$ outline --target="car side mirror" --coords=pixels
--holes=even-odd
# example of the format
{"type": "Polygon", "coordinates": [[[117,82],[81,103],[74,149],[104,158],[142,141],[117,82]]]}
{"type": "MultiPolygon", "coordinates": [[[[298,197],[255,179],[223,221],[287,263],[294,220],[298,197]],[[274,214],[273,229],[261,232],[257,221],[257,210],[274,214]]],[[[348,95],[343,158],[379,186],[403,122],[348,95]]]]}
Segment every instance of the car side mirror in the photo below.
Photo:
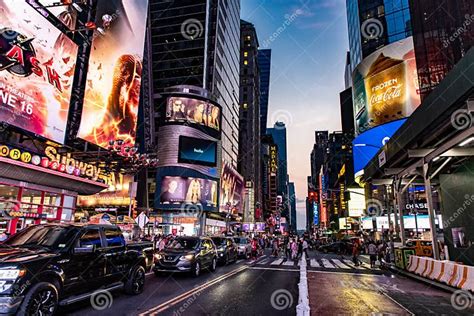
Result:
{"type": "Polygon", "coordinates": [[[84,253],[92,253],[94,252],[96,248],[94,244],[92,247],[78,247],[74,248],[74,252],[75,254],[84,253]]]}

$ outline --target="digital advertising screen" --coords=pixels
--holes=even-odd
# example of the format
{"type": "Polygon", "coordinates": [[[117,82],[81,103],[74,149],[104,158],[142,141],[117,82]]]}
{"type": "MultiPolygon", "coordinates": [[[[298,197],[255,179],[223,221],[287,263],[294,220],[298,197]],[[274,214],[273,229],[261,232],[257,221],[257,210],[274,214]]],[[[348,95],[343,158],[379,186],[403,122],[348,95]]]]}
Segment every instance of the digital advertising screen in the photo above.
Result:
{"type": "Polygon", "coordinates": [[[160,195],[160,203],[166,205],[177,205],[178,207],[183,204],[192,204],[197,205],[197,204],[208,207],[217,207],[217,196],[218,192],[217,181],[210,180],[206,179],[186,177],[166,176],[162,179],[160,195]]]}
{"type": "Polygon", "coordinates": [[[245,184],[242,176],[228,164],[226,162],[222,169],[221,179],[220,198],[220,212],[238,213],[242,213],[243,195],[245,184]]]}
{"type": "Polygon", "coordinates": [[[413,36],[386,46],[370,55],[359,64],[354,71],[352,80],[353,84],[354,115],[356,122],[356,133],[359,134],[377,126],[393,121],[409,117],[421,103],[413,41],[413,36]]]}
{"type": "Polygon", "coordinates": [[[360,174],[367,165],[378,152],[389,140],[400,127],[405,123],[407,119],[403,119],[392,122],[376,127],[365,132],[356,137],[353,142],[353,150],[354,172],[356,176],[360,174]]]}
{"type": "Polygon", "coordinates": [[[64,143],[78,48],[69,38],[64,35],[44,17],[24,1],[16,0],[0,0],[0,121],[59,143],[64,143]]]}
{"type": "Polygon", "coordinates": [[[218,131],[220,131],[221,113],[221,109],[217,106],[209,102],[185,97],[171,97],[167,99],[166,116],[166,122],[187,122],[209,127],[218,131]]]}
{"type": "Polygon", "coordinates": [[[122,207],[128,207],[130,204],[130,197],[129,190],[130,184],[134,182],[133,175],[124,175],[119,173],[111,173],[106,175],[101,173],[100,179],[109,185],[108,189],[104,190],[97,194],[84,196],[78,196],[77,201],[77,205],[83,207],[111,206],[122,207]]]}
{"type": "Polygon", "coordinates": [[[131,145],[135,144],[137,118],[140,92],[148,4],[148,0],[99,0],[95,22],[98,27],[95,31],[89,63],[81,123],[79,128],[78,137],[105,148],[110,140],[121,140],[131,145]]]}
{"type": "Polygon", "coordinates": [[[208,140],[184,136],[180,136],[179,141],[179,150],[178,163],[187,163],[200,164],[210,166],[217,166],[217,142],[208,140]]]}

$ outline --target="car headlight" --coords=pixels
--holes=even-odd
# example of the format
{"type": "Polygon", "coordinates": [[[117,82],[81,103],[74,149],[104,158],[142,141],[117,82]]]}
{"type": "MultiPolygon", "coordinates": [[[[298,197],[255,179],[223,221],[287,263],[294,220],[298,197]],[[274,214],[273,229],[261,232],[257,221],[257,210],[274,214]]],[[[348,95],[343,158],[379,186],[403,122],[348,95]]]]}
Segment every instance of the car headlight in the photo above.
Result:
{"type": "Polygon", "coordinates": [[[225,251],[225,247],[220,247],[217,249],[220,253],[221,252],[225,251]]]}
{"type": "Polygon", "coordinates": [[[185,261],[192,261],[194,259],[194,255],[193,254],[189,254],[189,255],[182,256],[181,255],[180,260],[185,261]]]}
{"type": "Polygon", "coordinates": [[[0,269],[0,280],[14,280],[19,277],[23,276],[25,274],[26,270],[16,269],[0,269]]]}
{"type": "Polygon", "coordinates": [[[156,260],[159,260],[163,258],[164,257],[160,254],[155,254],[154,257],[156,260]]]}

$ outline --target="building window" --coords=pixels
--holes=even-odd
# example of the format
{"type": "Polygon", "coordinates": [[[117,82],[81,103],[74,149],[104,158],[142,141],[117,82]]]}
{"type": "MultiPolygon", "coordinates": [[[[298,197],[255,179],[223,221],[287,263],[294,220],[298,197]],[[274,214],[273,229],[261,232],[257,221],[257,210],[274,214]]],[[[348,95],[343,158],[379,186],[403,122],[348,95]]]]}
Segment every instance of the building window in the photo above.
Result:
{"type": "Polygon", "coordinates": [[[249,35],[247,35],[246,38],[247,40],[251,40],[251,36],[249,35]]]}
{"type": "Polygon", "coordinates": [[[246,50],[244,53],[244,57],[248,57],[248,52],[246,50]]]}
{"type": "Polygon", "coordinates": [[[248,60],[244,60],[244,65],[248,65],[248,60]]]}

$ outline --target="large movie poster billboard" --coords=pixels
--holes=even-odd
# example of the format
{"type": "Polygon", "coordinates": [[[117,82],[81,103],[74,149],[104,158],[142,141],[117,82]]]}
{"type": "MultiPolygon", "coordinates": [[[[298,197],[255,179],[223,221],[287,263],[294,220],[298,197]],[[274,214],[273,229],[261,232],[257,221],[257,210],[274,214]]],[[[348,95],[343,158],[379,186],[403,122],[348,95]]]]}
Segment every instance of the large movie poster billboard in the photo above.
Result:
{"type": "Polygon", "coordinates": [[[220,130],[221,122],[221,111],[219,107],[209,102],[183,97],[171,97],[167,99],[166,116],[166,122],[187,122],[209,127],[218,131],[220,130]]]}
{"type": "Polygon", "coordinates": [[[226,162],[222,169],[220,191],[220,212],[237,213],[241,214],[243,211],[243,199],[244,181],[242,176],[228,164],[226,162]]]}
{"type": "Polygon", "coordinates": [[[148,0],[99,0],[95,25],[99,28],[95,31],[89,65],[82,117],[78,137],[103,147],[107,146],[108,142],[112,140],[121,140],[132,145],[135,141],[142,70],[142,65],[147,15],[148,0]]]}
{"type": "Polygon", "coordinates": [[[57,29],[44,17],[23,0],[0,0],[0,123],[5,123],[39,135],[59,143],[64,143],[73,80],[77,55],[77,46],[57,29]]]}
{"type": "Polygon", "coordinates": [[[413,41],[413,36],[391,44],[375,52],[362,61],[353,72],[353,86],[354,114],[356,122],[356,132],[359,134],[374,127],[393,121],[404,118],[409,117],[421,103],[413,41]]]}

